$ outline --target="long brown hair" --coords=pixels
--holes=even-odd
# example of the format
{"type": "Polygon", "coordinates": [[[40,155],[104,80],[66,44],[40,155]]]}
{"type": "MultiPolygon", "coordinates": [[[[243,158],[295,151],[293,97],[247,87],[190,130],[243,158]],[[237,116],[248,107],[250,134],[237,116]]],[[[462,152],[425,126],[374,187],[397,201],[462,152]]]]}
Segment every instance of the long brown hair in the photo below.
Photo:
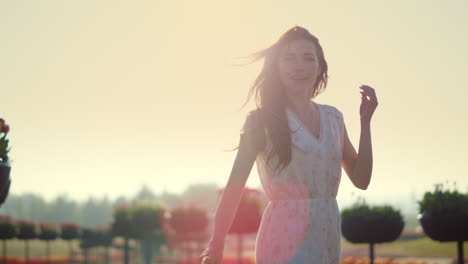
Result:
{"type": "Polygon", "coordinates": [[[286,112],[287,98],[281,81],[277,72],[277,62],[280,49],[294,40],[304,39],[311,40],[314,44],[319,62],[319,73],[310,93],[310,100],[325,90],[328,79],[327,71],[328,67],[324,57],[323,51],[318,39],[307,30],[296,25],[287,31],[280,37],[278,41],[269,47],[249,55],[247,58],[251,58],[250,62],[243,65],[250,64],[264,57],[264,62],[262,70],[255,80],[248,93],[248,97],[242,107],[243,108],[251,98],[254,93],[255,95],[256,109],[250,112],[255,120],[255,122],[251,122],[256,126],[254,130],[256,135],[255,138],[259,138],[262,140],[256,140],[257,149],[264,150],[265,144],[266,130],[269,134],[272,147],[267,156],[267,164],[276,154],[278,158],[276,169],[285,167],[291,162],[291,139],[286,112]]]}

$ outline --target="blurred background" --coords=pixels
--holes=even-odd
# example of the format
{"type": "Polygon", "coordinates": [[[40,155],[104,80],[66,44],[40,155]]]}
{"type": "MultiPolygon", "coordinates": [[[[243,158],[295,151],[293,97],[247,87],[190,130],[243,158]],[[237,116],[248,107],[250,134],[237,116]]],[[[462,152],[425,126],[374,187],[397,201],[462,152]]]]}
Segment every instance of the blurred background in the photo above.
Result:
{"type": "MultiPolygon", "coordinates": [[[[163,200],[172,206],[189,199],[204,205],[213,214],[217,201],[217,191],[226,184],[237,151],[227,151],[237,146],[241,127],[247,112],[255,108],[253,100],[241,109],[251,85],[259,72],[263,61],[245,66],[234,66],[247,61],[236,59],[269,46],[284,32],[295,25],[303,26],[320,39],[329,68],[329,83],[326,91],[315,99],[318,103],[333,105],[342,111],[351,141],[358,149],[360,128],[358,111],[360,102],[359,85],[366,84],[376,88],[379,104],[372,121],[374,165],[371,183],[366,191],[357,190],[343,170],[338,198],[340,209],[349,206],[359,195],[372,204],[388,203],[401,209],[407,222],[406,228],[413,230],[417,227],[417,201],[436,184],[444,183],[452,190],[467,191],[468,123],[466,117],[468,98],[468,1],[370,1],[229,1],[109,1],[0,1],[0,115],[10,126],[11,187],[8,199],[0,209],[0,214],[37,221],[75,221],[88,227],[110,222],[113,205],[140,197],[163,200]]],[[[250,188],[262,190],[255,165],[246,185],[250,188]]]]}

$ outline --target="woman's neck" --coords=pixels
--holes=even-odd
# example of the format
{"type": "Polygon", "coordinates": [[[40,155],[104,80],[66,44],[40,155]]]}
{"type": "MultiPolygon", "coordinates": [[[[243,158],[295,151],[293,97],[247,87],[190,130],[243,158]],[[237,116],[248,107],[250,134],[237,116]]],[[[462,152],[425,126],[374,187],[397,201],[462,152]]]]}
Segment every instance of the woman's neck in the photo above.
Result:
{"type": "Polygon", "coordinates": [[[311,108],[310,105],[310,101],[307,97],[303,96],[305,97],[289,97],[289,106],[295,113],[301,117],[307,117],[311,115],[317,110],[315,107],[311,108]]]}

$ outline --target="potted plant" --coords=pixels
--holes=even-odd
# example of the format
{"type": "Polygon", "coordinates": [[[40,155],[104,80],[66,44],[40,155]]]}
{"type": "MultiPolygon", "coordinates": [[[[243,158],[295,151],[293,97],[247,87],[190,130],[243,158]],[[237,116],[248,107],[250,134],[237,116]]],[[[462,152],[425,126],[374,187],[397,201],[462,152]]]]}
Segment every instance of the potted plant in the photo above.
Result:
{"type": "Polygon", "coordinates": [[[104,226],[100,225],[102,226],[97,226],[95,231],[96,233],[96,238],[95,236],[96,244],[97,246],[101,246],[105,248],[104,255],[104,263],[107,264],[109,263],[109,248],[112,244],[113,239],[113,235],[111,231],[109,226],[104,226]]]}
{"type": "Polygon", "coordinates": [[[161,243],[161,232],[163,224],[163,216],[166,214],[167,210],[166,206],[160,202],[145,200],[138,200],[131,205],[131,217],[132,227],[134,231],[135,238],[139,240],[141,247],[144,263],[152,263],[153,257],[153,251],[157,245],[158,250],[161,243]]]}
{"type": "Polygon", "coordinates": [[[25,244],[25,257],[26,263],[28,263],[29,257],[29,240],[37,238],[36,227],[36,226],[33,222],[25,220],[18,220],[17,223],[17,230],[18,228],[17,238],[21,240],[24,240],[25,244]]]}
{"type": "Polygon", "coordinates": [[[46,242],[46,249],[47,263],[50,263],[50,241],[55,240],[57,239],[58,235],[57,228],[55,224],[51,222],[46,222],[44,221],[39,224],[40,229],[40,233],[38,237],[41,240],[46,242]]]}
{"type": "Polygon", "coordinates": [[[6,241],[11,239],[15,237],[16,235],[16,229],[15,225],[12,221],[11,217],[9,216],[0,215],[0,239],[2,240],[3,248],[3,263],[7,262],[6,256],[7,258],[7,246],[6,241]]]}
{"type": "Polygon", "coordinates": [[[132,204],[131,216],[131,220],[132,226],[134,230],[134,234],[135,238],[141,239],[148,233],[152,231],[157,230],[161,228],[160,217],[165,213],[166,209],[162,204],[158,203],[143,201],[139,201],[132,204]]]}
{"type": "Polygon", "coordinates": [[[235,216],[232,224],[228,233],[237,235],[237,250],[239,262],[242,262],[243,243],[243,239],[244,235],[257,232],[262,218],[262,212],[261,214],[262,207],[260,199],[260,192],[254,189],[244,188],[242,196],[235,216]]]}
{"type": "Polygon", "coordinates": [[[85,263],[89,263],[89,254],[88,250],[93,247],[97,246],[97,231],[93,229],[88,227],[83,227],[82,230],[81,236],[80,247],[82,249],[84,257],[84,261],[85,263]]]}
{"type": "Polygon", "coordinates": [[[130,208],[125,204],[120,204],[114,209],[113,216],[112,231],[115,236],[129,237],[133,236],[132,232],[131,231],[131,215],[130,208]]]}
{"type": "Polygon", "coordinates": [[[175,231],[181,234],[185,234],[203,231],[207,227],[208,223],[208,218],[206,209],[195,202],[191,202],[185,203],[180,204],[175,208],[171,211],[171,217],[169,221],[170,225],[175,231]]]}
{"type": "Polygon", "coordinates": [[[443,184],[435,184],[435,190],[432,192],[426,192],[424,195],[422,200],[418,201],[420,214],[418,214],[418,218],[426,235],[432,239],[441,242],[445,242],[456,241],[458,248],[458,255],[459,263],[463,263],[463,242],[468,240],[468,193],[462,194],[455,189],[452,191],[443,189],[443,184]]]}
{"type": "Polygon", "coordinates": [[[253,189],[244,188],[242,196],[234,219],[229,231],[230,234],[244,234],[253,233],[257,232],[261,221],[261,204],[259,196],[259,192],[253,189]]]}
{"type": "Polygon", "coordinates": [[[174,237],[175,243],[180,244],[188,255],[187,259],[192,259],[192,252],[191,243],[193,242],[197,243],[208,238],[205,232],[209,222],[207,209],[192,201],[188,202],[182,203],[171,211],[171,216],[169,220],[169,225],[175,232],[174,237]]]}
{"type": "Polygon", "coordinates": [[[129,242],[130,238],[134,238],[135,234],[132,225],[132,221],[131,208],[126,204],[118,204],[114,210],[113,214],[113,218],[111,228],[113,236],[120,236],[124,238],[124,263],[127,264],[129,263],[129,242]]]}
{"type": "Polygon", "coordinates": [[[398,238],[402,231],[404,226],[404,222],[400,212],[389,205],[375,206],[371,207],[367,205],[364,199],[358,197],[358,201],[350,208],[343,209],[341,213],[342,233],[345,238],[352,243],[370,243],[370,259],[372,264],[374,260],[374,244],[394,241],[398,238]]]}
{"type": "Polygon", "coordinates": [[[4,119],[0,119],[0,207],[4,203],[8,195],[9,189],[11,184],[10,173],[11,169],[10,160],[8,154],[11,148],[9,146],[9,139],[6,138],[8,134],[9,130],[9,125],[5,123],[4,119]]]}
{"type": "Polygon", "coordinates": [[[80,237],[80,228],[77,224],[70,222],[65,222],[60,225],[61,230],[60,234],[60,238],[66,241],[68,241],[69,251],[69,257],[72,261],[73,257],[72,240],[77,239],[80,237]]]}

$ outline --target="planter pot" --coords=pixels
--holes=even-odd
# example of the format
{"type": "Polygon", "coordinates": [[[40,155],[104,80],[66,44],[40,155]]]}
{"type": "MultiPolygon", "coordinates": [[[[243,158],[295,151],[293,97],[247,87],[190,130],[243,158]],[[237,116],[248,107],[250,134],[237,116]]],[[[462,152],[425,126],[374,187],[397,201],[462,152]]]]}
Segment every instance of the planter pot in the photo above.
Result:
{"type": "Polygon", "coordinates": [[[135,233],[133,229],[132,224],[130,221],[121,220],[113,222],[112,224],[112,228],[111,228],[113,237],[114,236],[120,236],[124,237],[131,238],[135,237],[135,233]]]}
{"type": "Polygon", "coordinates": [[[57,239],[58,235],[58,233],[56,232],[44,232],[40,234],[39,234],[38,238],[41,240],[42,240],[46,241],[53,240],[57,239]]]}
{"type": "Polygon", "coordinates": [[[18,231],[17,238],[22,240],[26,240],[33,239],[37,238],[36,227],[32,225],[23,225],[25,226],[20,226],[18,227],[18,231]]]}
{"type": "Polygon", "coordinates": [[[457,241],[468,241],[468,215],[464,214],[454,213],[450,213],[438,215],[433,215],[425,211],[418,215],[420,222],[426,235],[430,237],[431,239],[442,242],[457,241]]]}
{"type": "Polygon", "coordinates": [[[12,224],[0,224],[0,238],[1,240],[10,239],[14,238],[16,235],[16,229],[14,225],[12,224]]]}
{"type": "Polygon", "coordinates": [[[342,233],[345,238],[352,243],[379,243],[390,242],[396,240],[400,235],[403,229],[404,225],[404,221],[395,218],[374,220],[368,220],[364,219],[354,218],[355,219],[342,220],[342,233]]]}
{"type": "Polygon", "coordinates": [[[0,206],[5,202],[8,196],[9,191],[11,183],[11,180],[9,180],[7,184],[3,189],[3,190],[0,191],[0,206]]]}
{"type": "Polygon", "coordinates": [[[21,232],[17,234],[17,238],[21,240],[27,240],[36,239],[37,237],[38,236],[34,233],[21,233],[21,232]]]}
{"type": "Polygon", "coordinates": [[[65,240],[69,240],[78,239],[80,236],[79,230],[78,229],[74,229],[68,228],[66,229],[62,229],[62,231],[60,235],[61,239],[65,240]]]}
{"type": "Polygon", "coordinates": [[[11,166],[6,164],[6,162],[2,161],[0,161],[0,186],[5,186],[9,180],[10,178],[10,176],[11,166]]]}
{"type": "Polygon", "coordinates": [[[4,203],[8,195],[9,190],[11,183],[10,174],[11,168],[5,161],[1,161],[0,164],[0,205],[4,203]]]}
{"type": "Polygon", "coordinates": [[[96,235],[96,241],[97,245],[105,247],[108,247],[112,245],[113,237],[112,233],[109,231],[110,232],[105,231],[107,232],[98,232],[96,235]]]}

